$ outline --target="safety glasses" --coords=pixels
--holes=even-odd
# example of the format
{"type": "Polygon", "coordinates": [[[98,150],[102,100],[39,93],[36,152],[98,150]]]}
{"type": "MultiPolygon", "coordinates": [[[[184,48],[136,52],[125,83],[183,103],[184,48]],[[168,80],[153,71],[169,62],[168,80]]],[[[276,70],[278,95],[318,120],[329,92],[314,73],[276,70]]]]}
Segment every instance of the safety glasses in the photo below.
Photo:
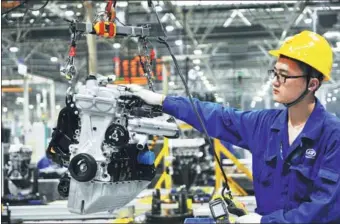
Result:
{"type": "Polygon", "coordinates": [[[269,71],[268,69],[268,74],[271,79],[275,79],[275,77],[277,81],[281,83],[286,83],[286,80],[289,79],[295,79],[299,78],[306,77],[306,75],[296,76],[292,76],[280,74],[276,71],[274,69],[270,69],[269,71]]]}

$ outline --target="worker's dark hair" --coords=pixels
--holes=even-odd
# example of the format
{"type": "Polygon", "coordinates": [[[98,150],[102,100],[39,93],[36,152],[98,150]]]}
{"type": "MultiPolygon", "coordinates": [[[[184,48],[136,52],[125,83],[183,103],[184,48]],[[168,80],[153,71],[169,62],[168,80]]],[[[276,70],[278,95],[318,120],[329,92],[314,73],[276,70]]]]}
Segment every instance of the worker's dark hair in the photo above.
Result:
{"type": "Polygon", "coordinates": [[[303,74],[306,74],[307,76],[308,83],[311,78],[317,78],[319,81],[319,87],[314,91],[317,91],[320,87],[324,78],[324,75],[320,72],[309,65],[303,62],[283,55],[280,55],[281,58],[286,58],[296,62],[301,70],[302,70],[303,74]]]}

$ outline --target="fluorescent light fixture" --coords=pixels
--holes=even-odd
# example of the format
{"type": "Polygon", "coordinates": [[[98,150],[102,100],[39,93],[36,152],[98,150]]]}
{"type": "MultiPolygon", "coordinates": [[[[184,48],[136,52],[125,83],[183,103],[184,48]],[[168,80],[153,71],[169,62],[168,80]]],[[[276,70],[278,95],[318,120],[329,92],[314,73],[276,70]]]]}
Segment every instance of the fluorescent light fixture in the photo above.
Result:
{"type": "Polygon", "coordinates": [[[35,16],[37,16],[41,13],[38,11],[33,11],[31,13],[35,16]]]}
{"type": "Polygon", "coordinates": [[[332,96],[332,93],[328,93],[327,96],[330,97],[332,96]]]}
{"type": "Polygon", "coordinates": [[[58,60],[58,58],[56,57],[51,57],[50,60],[52,62],[57,62],[58,60]]]}
{"type": "Polygon", "coordinates": [[[284,8],[272,8],[271,11],[276,12],[284,11],[284,8]]]}
{"type": "Polygon", "coordinates": [[[175,43],[178,47],[179,46],[183,44],[183,41],[181,40],[176,40],[175,43]]]}
{"type": "Polygon", "coordinates": [[[307,24],[308,24],[312,23],[312,19],[311,18],[307,18],[303,21],[307,24]]]}
{"type": "Polygon", "coordinates": [[[62,107],[60,105],[56,105],[56,110],[58,110],[62,107]]]}
{"type": "Polygon", "coordinates": [[[77,11],[76,16],[80,16],[81,14],[82,13],[78,12],[77,11]]]}
{"type": "Polygon", "coordinates": [[[11,12],[11,17],[14,18],[19,18],[24,16],[24,13],[13,12],[12,14],[11,12]]]}
{"type": "Polygon", "coordinates": [[[30,19],[30,21],[29,21],[31,24],[34,23],[35,20],[34,19],[30,19]]]}
{"type": "Polygon", "coordinates": [[[174,29],[175,28],[171,25],[167,25],[169,26],[166,26],[166,31],[168,32],[172,32],[174,29]]]}
{"type": "Polygon", "coordinates": [[[161,6],[159,5],[155,6],[156,13],[157,12],[161,12],[163,10],[161,6]]]}
{"type": "Polygon", "coordinates": [[[67,5],[65,4],[63,4],[61,5],[60,6],[61,9],[66,9],[67,7],[67,5]]]}
{"type": "Polygon", "coordinates": [[[78,5],[77,3],[77,8],[79,8],[79,9],[83,7],[83,4],[79,3],[78,5]]]}
{"type": "Polygon", "coordinates": [[[73,16],[74,14],[75,13],[71,10],[67,10],[69,11],[65,11],[65,16],[73,16]]]}
{"type": "Polygon", "coordinates": [[[338,31],[328,31],[322,35],[326,38],[340,38],[340,32],[338,31]]]}
{"type": "Polygon", "coordinates": [[[31,103],[29,106],[29,109],[33,109],[34,107],[31,103]]]}
{"type": "Polygon", "coordinates": [[[333,91],[336,95],[339,91],[339,89],[334,89],[333,91]]]}
{"type": "Polygon", "coordinates": [[[113,46],[115,49],[119,49],[121,46],[121,44],[119,43],[114,43],[113,46]]]}
{"type": "Polygon", "coordinates": [[[194,59],[193,62],[195,64],[200,64],[201,60],[200,62],[200,59],[194,59]]]}
{"type": "Polygon", "coordinates": [[[117,1],[117,6],[120,7],[127,7],[128,6],[128,2],[126,1],[117,1]]]}
{"type": "Polygon", "coordinates": [[[334,102],[338,99],[336,97],[332,97],[332,101],[334,102]]]}
{"type": "Polygon", "coordinates": [[[194,49],[194,54],[197,55],[201,55],[203,53],[201,49],[196,49],[195,51],[194,49]]]}
{"type": "Polygon", "coordinates": [[[327,98],[327,102],[331,102],[331,98],[327,98]]]}

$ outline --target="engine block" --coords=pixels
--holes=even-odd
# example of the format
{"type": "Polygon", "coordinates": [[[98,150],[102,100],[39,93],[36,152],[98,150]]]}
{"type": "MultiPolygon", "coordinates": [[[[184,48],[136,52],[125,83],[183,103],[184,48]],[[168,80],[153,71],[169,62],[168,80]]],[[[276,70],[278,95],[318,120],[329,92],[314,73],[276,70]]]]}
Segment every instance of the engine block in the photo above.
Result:
{"type": "Polygon", "coordinates": [[[147,187],[155,175],[154,160],[156,155],[147,148],[148,135],[164,136],[174,138],[178,137],[179,131],[175,122],[162,114],[160,108],[146,104],[139,98],[126,91],[125,86],[107,85],[93,76],[88,76],[85,85],[79,87],[78,91],[72,97],[68,97],[65,110],[60,112],[57,126],[54,130],[51,142],[46,154],[60,164],[68,167],[69,175],[62,178],[58,187],[60,193],[64,196],[68,196],[68,210],[74,213],[85,214],[116,209],[122,207],[136,197],[141,191],[147,187]]]}

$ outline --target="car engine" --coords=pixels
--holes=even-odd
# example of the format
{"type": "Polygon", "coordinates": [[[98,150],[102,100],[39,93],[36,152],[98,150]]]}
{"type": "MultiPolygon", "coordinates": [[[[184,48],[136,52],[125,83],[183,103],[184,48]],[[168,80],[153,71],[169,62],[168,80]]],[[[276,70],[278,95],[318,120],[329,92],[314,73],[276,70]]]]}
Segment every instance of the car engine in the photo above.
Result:
{"type": "Polygon", "coordinates": [[[58,190],[61,195],[68,198],[68,208],[71,213],[86,214],[117,209],[122,207],[136,197],[141,191],[147,187],[155,175],[154,161],[155,157],[154,153],[148,149],[147,143],[150,135],[164,136],[170,138],[178,138],[179,130],[174,119],[163,114],[160,107],[148,105],[139,98],[126,91],[127,86],[109,85],[113,80],[107,77],[99,77],[89,74],[84,85],[80,86],[75,93],[69,93],[66,98],[66,107],[61,110],[59,114],[57,125],[52,134],[52,139],[46,152],[49,158],[63,166],[68,167],[68,171],[60,180],[58,190]]]}

